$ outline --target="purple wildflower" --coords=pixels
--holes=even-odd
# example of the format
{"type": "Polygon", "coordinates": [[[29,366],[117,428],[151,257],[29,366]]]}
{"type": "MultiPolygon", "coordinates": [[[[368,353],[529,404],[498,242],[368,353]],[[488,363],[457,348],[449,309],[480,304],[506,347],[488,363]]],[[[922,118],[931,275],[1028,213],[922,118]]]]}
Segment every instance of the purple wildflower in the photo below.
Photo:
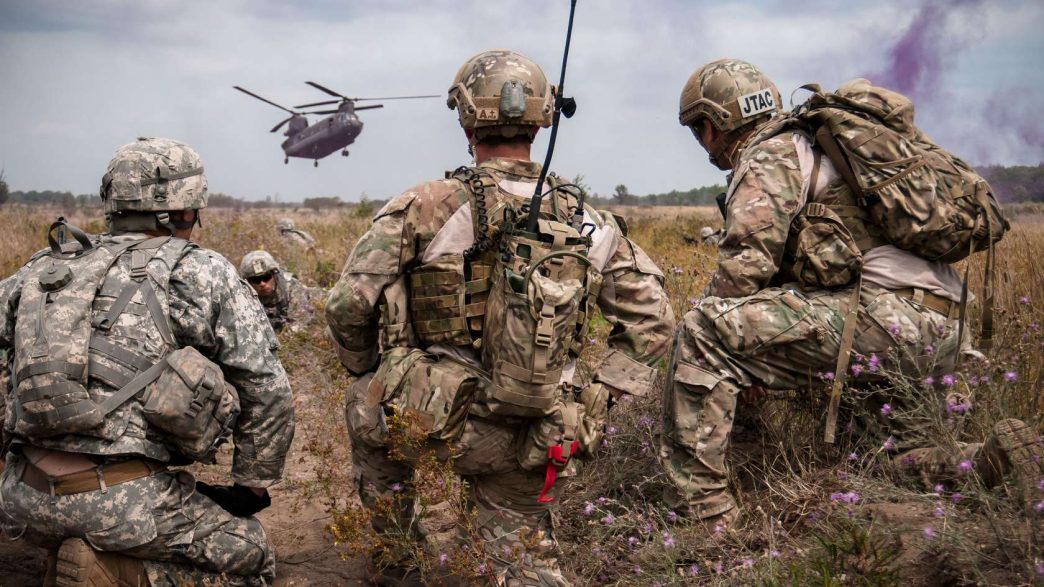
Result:
{"type": "Polygon", "coordinates": [[[698,575],[700,571],[700,567],[696,564],[692,564],[688,569],[688,572],[690,576],[694,576],[698,575]]]}
{"type": "Polygon", "coordinates": [[[889,416],[892,412],[892,408],[890,404],[886,403],[881,406],[880,411],[881,415],[884,416],[889,416]]]}
{"type": "Polygon", "coordinates": [[[479,575],[484,575],[488,572],[488,567],[486,563],[481,563],[476,569],[476,573],[479,575]]]}
{"type": "Polygon", "coordinates": [[[879,368],[880,364],[880,360],[876,354],[877,353],[872,353],[867,363],[867,367],[870,372],[877,372],[879,368]]]}
{"type": "Polygon", "coordinates": [[[667,532],[663,532],[663,540],[665,548],[673,548],[676,543],[674,538],[667,532]]]}
{"type": "Polygon", "coordinates": [[[643,454],[647,454],[651,449],[651,447],[648,441],[642,441],[640,445],[640,452],[643,454]]]}
{"type": "Polygon", "coordinates": [[[861,497],[856,491],[850,491],[846,492],[837,492],[831,493],[830,498],[831,502],[840,502],[854,505],[861,501],[861,497]]]}
{"type": "Polygon", "coordinates": [[[1017,372],[1013,371],[1006,371],[1003,377],[1008,382],[1013,382],[1017,380],[1018,376],[1017,372]]]}
{"type": "Polygon", "coordinates": [[[399,482],[394,482],[390,487],[390,489],[394,492],[401,492],[404,488],[404,487],[403,483],[399,482]]]}
{"type": "Polygon", "coordinates": [[[639,543],[639,539],[635,536],[630,536],[628,539],[628,545],[632,548],[636,547],[639,543]]]}
{"type": "Polygon", "coordinates": [[[973,464],[969,459],[965,459],[960,461],[959,466],[959,470],[963,473],[970,472],[973,468],[973,464]]]}
{"type": "Polygon", "coordinates": [[[888,330],[891,335],[895,336],[899,336],[901,330],[898,324],[893,323],[888,326],[888,330]]]}
{"type": "Polygon", "coordinates": [[[772,558],[778,558],[782,555],[781,554],[778,550],[774,549],[773,549],[769,551],[769,556],[772,558]]]}
{"type": "Polygon", "coordinates": [[[585,515],[589,516],[593,515],[595,511],[595,507],[593,503],[589,502],[585,502],[584,510],[583,510],[585,515]]]}
{"type": "Polygon", "coordinates": [[[642,416],[638,422],[640,426],[648,428],[653,427],[654,421],[651,417],[647,416],[642,416]]]}
{"type": "Polygon", "coordinates": [[[601,496],[597,498],[596,502],[600,505],[604,505],[608,503],[608,499],[605,496],[601,496]]]}
{"type": "Polygon", "coordinates": [[[945,513],[944,509],[940,506],[936,506],[933,512],[934,516],[937,517],[944,517],[945,513]]]}
{"type": "Polygon", "coordinates": [[[863,366],[859,363],[851,365],[850,369],[854,377],[859,377],[863,370],[863,366]]]}
{"type": "Polygon", "coordinates": [[[447,563],[449,559],[448,555],[444,553],[441,553],[438,558],[438,562],[439,566],[445,566],[447,563]]]}
{"type": "Polygon", "coordinates": [[[724,567],[723,562],[719,560],[714,566],[714,570],[716,574],[722,574],[723,572],[724,567]]]}
{"type": "Polygon", "coordinates": [[[834,378],[834,373],[832,372],[825,372],[819,374],[820,378],[827,381],[832,381],[834,378]]]}
{"type": "Polygon", "coordinates": [[[933,376],[928,376],[923,380],[923,384],[927,387],[931,387],[935,384],[935,380],[933,376]]]}
{"type": "Polygon", "coordinates": [[[847,456],[849,462],[858,460],[859,456],[856,452],[852,452],[847,456]]]}
{"type": "Polygon", "coordinates": [[[679,274],[683,273],[683,269],[679,267],[675,266],[673,266],[670,271],[675,274],[679,274]]]}
{"type": "Polygon", "coordinates": [[[935,538],[935,532],[933,526],[926,526],[923,530],[923,535],[927,540],[931,540],[935,538]]]}
{"type": "Polygon", "coordinates": [[[743,559],[742,564],[743,568],[753,568],[754,564],[753,558],[749,557],[743,559]]]}
{"type": "Polygon", "coordinates": [[[942,384],[946,387],[953,387],[956,382],[956,377],[952,374],[944,374],[941,380],[942,384]]]}
{"type": "Polygon", "coordinates": [[[882,446],[882,449],[887,452],[891,452],[895,450],[895,443],[893,437],[889,436],[884,442],[882,446]]]}
{"type": "Polygon", "coordinates": [[[936,483],[933,488],[935,493],[943,493],[945,490],[945,486],[941,483],[936,483]]]}
{"type": "Polygon", "coordinates": [[[610,513],[601,519],[601,522],[605,525],[612,525],[615,521],[615,517],[610,513]]]}
{"type": "Polygon", "coordinates": [[[668,521],[672,523],[676,522],[678,518],[678,514],[674,511],[672,510],[667,512],[666,517],[668,521]]]}
{"type": "Polygon", "coordinates": [[[1044,478],[1043,478],[1038,481],[1038,489],[1042,491],[1044,491],[1044,478]]]}
{"type": "Polygon", "coordinates": [[[635,574],[642,574],[642,569],[639,564],[638,566],[637,564],[633,566],[632,571],[635,574]]]}
{"type": "Polygon", "coordinates": [[[935,351],[934,346],[929,344],[925,346],[924,350],[925,354],[929,355],[933,355],[935,351]]]}
{"type": "Polygon", "coordinates": [[[1036,512],[1040,513],[1044,512],[1044,501],[1040,501],[1035,504],[1034,508],[1036,512]]]}
{"type": "Polygon", "coordinates": [[[1026,295],[1022,295],[1024,296],[1020,296],[1018,300],[1019,304],[1024,305],[1028,305],[1030,302],[1030,297],[1026,295]]]}
{"type": "Polygon", "coordinates": [[[951,500],[955,503],[959,502],[963,497],[963,496],[960,492],[956,492],[951,495],[951,500]]]}
{"type": "Polygon", "coordinates": [[[646,522],[645,526],[643,528],[643,533],[648,534],[652,533],[653,529],[653,524],[650,522],[646,522]]]}
{"type": "Polygon", "coordinates": [[[618,432],[618,428],[615,426],[609,425],[606,430],[606,434],[610,436],[615,434],[618,432]]]}

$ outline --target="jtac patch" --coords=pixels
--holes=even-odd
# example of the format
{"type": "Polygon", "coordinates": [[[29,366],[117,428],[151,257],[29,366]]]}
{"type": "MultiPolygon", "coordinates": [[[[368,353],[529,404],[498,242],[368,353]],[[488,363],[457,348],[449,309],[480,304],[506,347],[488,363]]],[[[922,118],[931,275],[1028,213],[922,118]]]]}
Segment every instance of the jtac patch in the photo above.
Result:
{"type": "Polygon", "coordinates": [[[479,108],[477,114],[477,120],[490,120],[494,121],[498,119],[499,115],[499,112],[497,108],[479,108]]]}
{"type": "Polygon", "coordinates": [[[739,97],[737,100],[742,118],[746,118],[770,111],[774,110],[776,106],[771,89],[765,89],[739,97]]]}

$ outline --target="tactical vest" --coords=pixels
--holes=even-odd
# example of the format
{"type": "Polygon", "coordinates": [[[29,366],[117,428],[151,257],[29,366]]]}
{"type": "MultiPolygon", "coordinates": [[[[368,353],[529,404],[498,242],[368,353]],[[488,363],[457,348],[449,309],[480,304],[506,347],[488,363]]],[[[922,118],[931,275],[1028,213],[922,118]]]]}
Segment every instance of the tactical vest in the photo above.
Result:
{"type": "Polygon", "coordinates": [[[523,214],[521,203],[516,207],[510,197],[498,197],[497,181],[484,169],[461,167],[450,176],[463,184],[460,193],[463,205],[471,206],[474,244],[465,251],[445,253],[409,271],[409,309],[415,333],[422,348],[438,343],[480,349],[483,368],[491,374],[493,385],[491,402],[494,413],[530,417],[542,416],[552,408],[557,397],[563,366],[580,352],[601,283],[601,276],[586,259],[592,240],[567,224],[577,205],[576,195],[554,174],[547,176],[551,186],[550,213],[542,214],[539,235],[520,234],[516,227],[523,214]]]}
{"type": "Polygon", "coordinates": [[[77,434],[76,448],[81,452],[107,453],[106,445],[119,441],[127,443],[120,452],[135,452],[163,460],[169,455],[162,445],[147,435],[140,402],[119,400],[116,390],[131,388],[138,375],[149,370],[176,347],[169,321],[168,286],[172,269],[194,245],[182,239],[159,237],[128,241],[91,240],[71,226],[80,247],[59,245],[49,232],[51,249],[33,257],[23,282],[16,316],[14,373],[16,433],[43,446],[62,448],[62,436],[77,434]]]}

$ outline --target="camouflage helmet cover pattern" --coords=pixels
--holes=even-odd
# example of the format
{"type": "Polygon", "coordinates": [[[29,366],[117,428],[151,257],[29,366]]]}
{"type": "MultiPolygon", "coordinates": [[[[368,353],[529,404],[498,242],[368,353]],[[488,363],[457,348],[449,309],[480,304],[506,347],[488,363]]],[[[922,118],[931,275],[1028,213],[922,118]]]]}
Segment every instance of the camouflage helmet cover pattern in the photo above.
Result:
{"type": "Polygon", "coordinates": [[[476,129],[476,136],[495,134],[510,138],[524,132],[533,135],[533,127],[547,127],[551,125],[553,112],[554,91],[541,68],[529,58],[510,50],[493,50],[480,53],[467,60],[458,71],[448,92],[447,105],[450,109],[456,109],[462,129],[476,129]]]}
{"type": "Polygon", "coordinates": [[[248,253],[244,256],[240,264],[239,270],[240,274],[244,279],[252,277],[260,276],[279,269],[278,263],[269,252],[261,250],[256,250],[248,253]]]}
{"type": "Polygon", "coordinates": [[[277,230],[284,231],[293,230],[295,226],[293,220],[286,218],[282,218],[277,221],[276,226],[277,230]]]}
{"type": "Polygon", "coordinates": [[[143,212],[201,209],[207,207],[208,185],[202,164],[198,155],[191,147],[178,141],[164,138],[143,138],[118,148],[109,163],[101,184],[100,195],[107,213],[124,211],[143,212]]]}
{"type": "Polygon", "coordinates": [[[736,59],[722,59],[707,64],[697,69],[689,78],[682,90],[679,107],[679,121],[684,126],[691,126],[706,117],[720,131],[727,132],[740,128],[781,110],[781,100],[777,86],[752,63],[736,59]]]}

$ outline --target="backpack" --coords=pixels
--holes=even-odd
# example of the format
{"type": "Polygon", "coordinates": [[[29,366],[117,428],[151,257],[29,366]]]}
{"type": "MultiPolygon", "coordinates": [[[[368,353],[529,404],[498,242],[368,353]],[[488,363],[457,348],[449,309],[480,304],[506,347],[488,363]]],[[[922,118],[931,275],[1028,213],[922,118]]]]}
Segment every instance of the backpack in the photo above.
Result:
{"type": "Polygon", "coordinates": [[[814,93],[789,116],[810,130],[817,145],[832,163],[887,242],[931,261],[958,262],[974,252],[992,248],[1010,228],[988,183],[967,164],[933,142],[914,125],[914,108],[912,102],[901,94],[872,85],[863,78],[844,83],[836,92],[824,92],[815,83],[802,87],[814,93]]]}
{"type": "Polygon", "coordinates": [[[178,349],[169,324],[166,294],[172,268],[193,245],[182,239],[158,237],[118,242],[93,240],[80,230],[60,219],[48,229],[49,249],[37,254],[27,265],[18,302],[15,328],[14,383],[15,434],[30,438],[45,438],[69,434],[83,434],[113,441],[121,436],[126,427],[126,419],[109,415],[149,387],[144,400],[144,416],[172,437],[174,448],[195,459],[211,451],[215,425],[195,414],[218,403],[225,426],[232,412],[238,413],[238,397],[233,400],[218,368],[190,348],[178,349]],[[187,443],[179,436],[173,407],[183,398],[188,418],[203,431],[185,430],[193,438],[187,443]],[[62,244],[53,236],[56,229],[71,234],[78,244],[62,244]],[[169,383],[169,372],[176,372],[185,385],[169,383]],[[118,262],[129,255],[129,265],[118,262]],[[89,378],[104,385],[89,385],[89,378]]]}

